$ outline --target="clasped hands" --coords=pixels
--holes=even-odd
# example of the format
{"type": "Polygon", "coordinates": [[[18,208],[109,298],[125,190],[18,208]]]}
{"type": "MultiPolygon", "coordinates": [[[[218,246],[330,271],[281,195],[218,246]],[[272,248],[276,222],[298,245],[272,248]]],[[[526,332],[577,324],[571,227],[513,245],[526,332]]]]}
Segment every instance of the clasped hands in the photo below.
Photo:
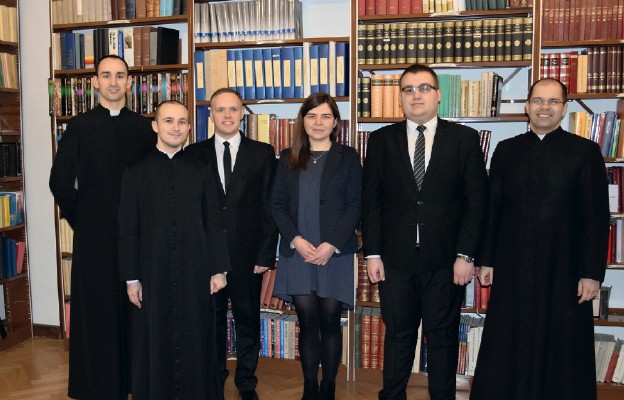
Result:
{"type": "Polygon", "coordinates": [[[336,247],[326,242],[321,243],[318,247],[313,246],[312,244],[299,235],[292,242],[296,250],[304,260],[305,262],[316,265],[325,265],[333,255],[336,249],[336,247]]]}

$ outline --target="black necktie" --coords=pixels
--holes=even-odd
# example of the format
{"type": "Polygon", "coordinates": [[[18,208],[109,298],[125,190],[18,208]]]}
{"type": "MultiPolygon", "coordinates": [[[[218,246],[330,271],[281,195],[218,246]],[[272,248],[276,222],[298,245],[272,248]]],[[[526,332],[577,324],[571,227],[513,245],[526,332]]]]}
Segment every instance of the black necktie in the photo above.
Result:
{"type": "Polygon", "coordinates": [[[416,129],[418,132],[415,148],[413,162],[413,167],[414,175],[419,191],[421,188],[422,184],[425,173],[425,143],[424,132],[427,128],[423,125],[419,125],[416,129]]]}
{"type": "Polygon", "coordinates": [[[223,161],[224,175],[224,190],[226,193],[229,186],[232,170],[232,163],[230,149],[230,144],[228,141],[224,141],[223,145],[224,145],[223,161]]]}

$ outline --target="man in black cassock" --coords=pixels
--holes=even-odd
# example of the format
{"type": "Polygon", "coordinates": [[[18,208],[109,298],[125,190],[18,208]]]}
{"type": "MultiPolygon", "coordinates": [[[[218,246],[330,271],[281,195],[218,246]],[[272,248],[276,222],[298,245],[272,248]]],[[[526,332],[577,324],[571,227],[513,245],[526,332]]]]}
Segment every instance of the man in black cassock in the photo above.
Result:
{"type": "Polygon", "coordinates": [[[117,222],[120,184],[124,168],[144,156],[157,143],[149,120],[125,108],[125,95],[132,83],[126,62],[117,56],[108,56],[97,62],[93,86],[99,93],[99,105],[94,109],[71,119],[61,141],[52,167],[49,185],[62,214],[74,229],[73,262],[71,282],[71,337],[69,347],[69,371],[68,394],[70,398],[96,400],[126,399],[129,392],[128,316],[130,304],[127,299],[125,285],[119,279],[117,250],[118,242],[118,226],[117,222]]]}
{"type": "Polygon", "coordinates": [[[122,182],[119,217],[120,241],[120,277],[127,282],[127,290],[130,301],[137,307],[133,309],[133,355],[132,391],[134,400],[205,399],[221,400],[223,396],[216,360],[214,293],[225,287],[229,262],[222,224],[218,213],[207,212],[218,204],[218,192],[207,164],[186,155],[182,147],[189,133],[188,109],[177,101],[167,101],[158,106],[152,126],[158,137],[157,145],[147,157],[126,170],[122,182]]]}
{"type": "Polygon", "coordinates": [[[572,399],[587,400],[596,399],[593,323],[591,301],[597,294],[605,273],[609,224],[608,190],[603,158],[597,144],[563,130],[559,125],[567,110],[567,89],[555,79],[542,79],[530,88],[526,110],[530,120],[530,131],[499,143],[493,155],[490,172],[489,218],[483,244],[482,267],[479,279],[483,285],[493,284],[471,395],[472,400],[503,399],[572,399]]]}

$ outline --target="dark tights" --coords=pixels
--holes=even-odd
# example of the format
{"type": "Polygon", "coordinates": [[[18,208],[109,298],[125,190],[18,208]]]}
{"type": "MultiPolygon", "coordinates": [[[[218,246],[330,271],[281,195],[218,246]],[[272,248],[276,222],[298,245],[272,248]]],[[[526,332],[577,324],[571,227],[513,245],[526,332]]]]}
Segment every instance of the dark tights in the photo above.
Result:
{"type": "Polygon", "coordinates": [[[298,295],[293,298],[299,321],[300,330],[299,337],[299,351],[302,368],[305,381],[317,381],[319,362],[322,366],[322,379],[326,382],[335,382],[342,351],[342,334],[340,322],[342,307],[342,302],[332,298],[322,298],[317,296],[316,291],[308,295],[298,295]]]}

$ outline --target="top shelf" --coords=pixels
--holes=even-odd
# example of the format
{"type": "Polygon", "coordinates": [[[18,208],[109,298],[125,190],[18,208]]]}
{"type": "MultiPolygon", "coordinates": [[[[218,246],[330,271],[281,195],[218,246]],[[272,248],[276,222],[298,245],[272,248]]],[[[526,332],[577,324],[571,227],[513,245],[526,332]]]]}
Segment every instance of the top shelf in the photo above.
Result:
{"type": "Polygon", "coordinates": [[[131,26],[139,26],[161,24],[165,24],[188,23],[188,15],[176,15],[174,16],[127,19],[122,20],[104,21],[94,21],[69,24],[55,24],[52,28],[53,32],[69,31],[85,29],[90,29],[114,27],[133,25],[131,26]]]}
{"type": "Polygon", "coordinates": [[[429,20],[433,19],[440,20],[448,20],[460,18],[476,18],[489,17],[504,16],[527,15],[533,12],[533,7],[526,7],[524,8],[505,9],[495,10],[467,11],[440,13],[412,14],[375,15],[359,16],[357,18],[359,22],[375,22],[415,20],[429,20]]]}
{"type": "Polygon", "coordinates": [[[246,48],[260,46],[265,46],[263,47],[271,46],[273,47],[287,45],[301,45],[305,42],[310,43],[327,43],[331,41],[349,43],[349,37],[317,37],[315,38],[306,38],[290,39],[278,40],[256,41],[228,42],[213,42],[195,43],[195,48],[198,50],[203,49],[207,50],[211,49],[232,48],[246,48]]]}

